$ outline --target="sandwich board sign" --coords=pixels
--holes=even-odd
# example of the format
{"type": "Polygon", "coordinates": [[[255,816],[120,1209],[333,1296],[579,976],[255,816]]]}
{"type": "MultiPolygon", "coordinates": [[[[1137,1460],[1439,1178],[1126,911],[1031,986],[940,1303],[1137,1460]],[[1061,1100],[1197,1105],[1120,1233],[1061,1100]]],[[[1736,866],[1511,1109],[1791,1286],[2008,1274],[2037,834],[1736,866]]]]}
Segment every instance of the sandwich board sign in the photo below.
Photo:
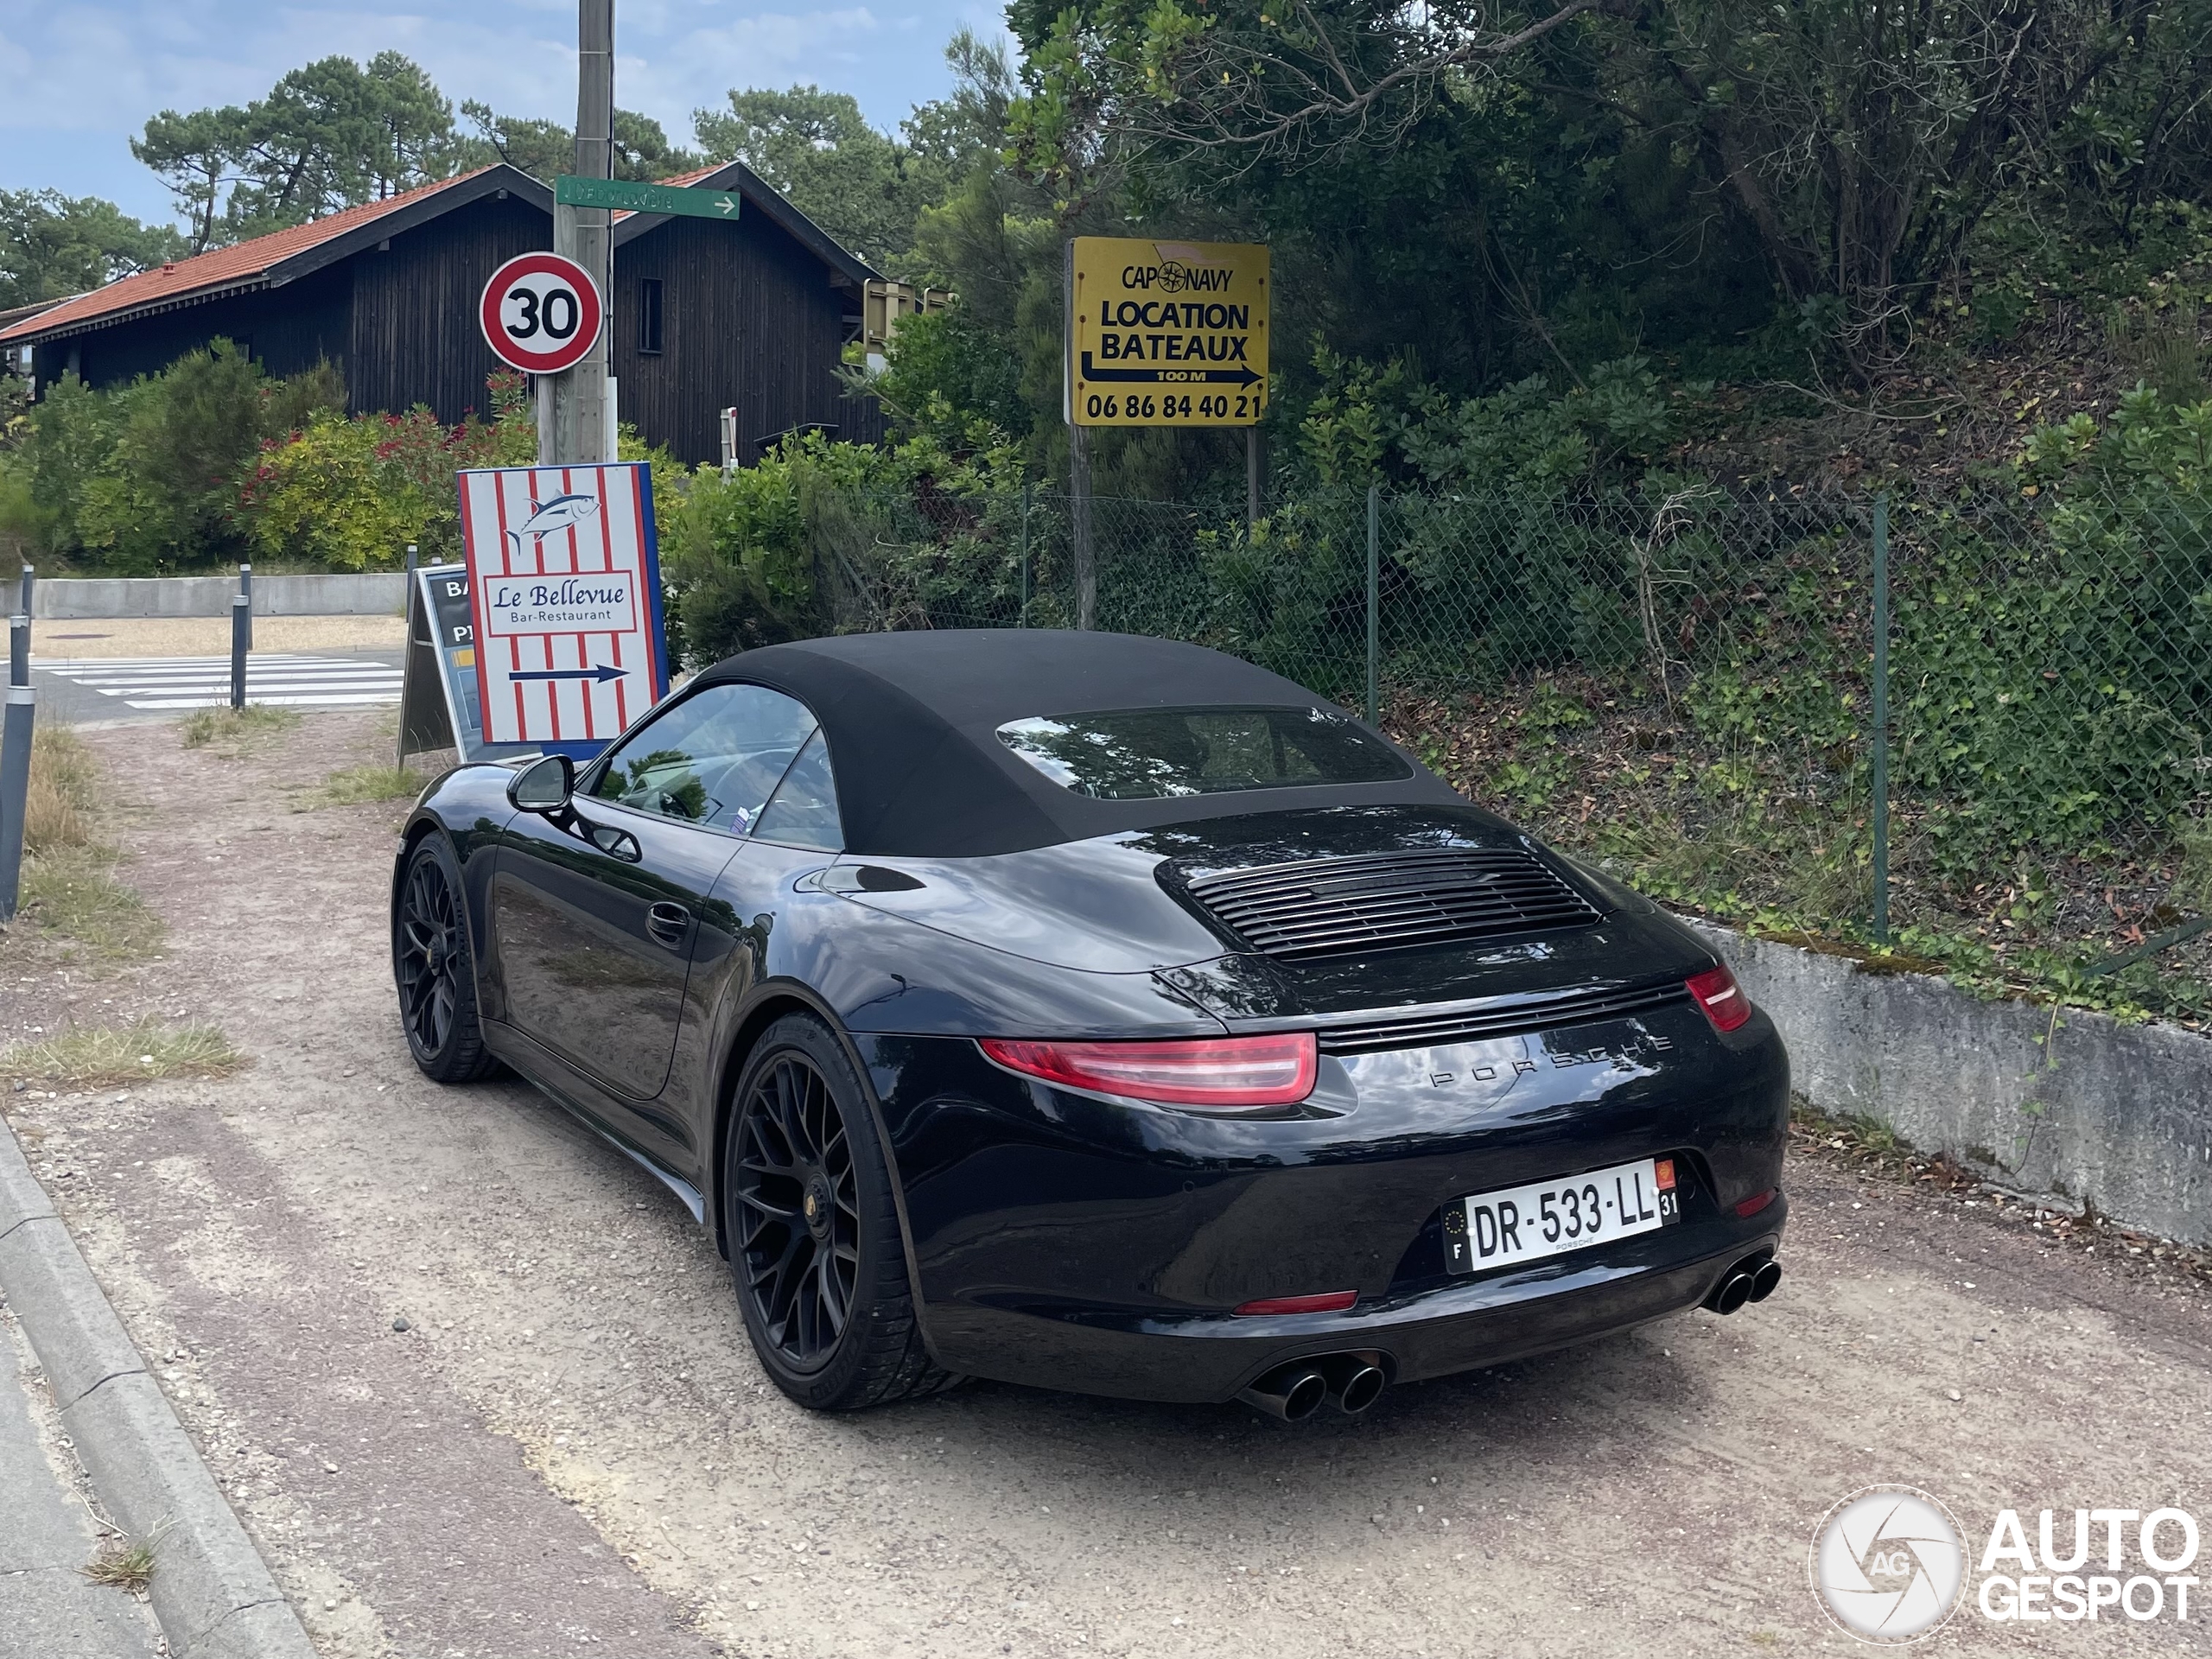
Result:
{"type": "Polygon", "coordinates": [[[668,672],[649,470],[643,462],[466,470],[458,476],[481,737],[492,745],[519,744],[584,759],[594,755],[667,691],[668,672]]]}
{"type": "Polygon", "coordinates": [[[1071,240],[1068,271],[1068,417],[1081,426],[1250,427],[1264,414],[1268,393],[1269,248],[1264,245],[1078,236],[1071,240]]]}
{"type": "Polygon", "coordinates": [[[462,762],[493,760],[534,752],[531,744],[492,744],[484,738],[467,564],[419,567],[412,572],[408,594],[406,644],[400,710],[399,761],[404,766],[408,755],[453,748],[462,762]]]}
{"type": "Polygon", "coordinates": [[[408,571],[405,605],[405,642],[399,715],[398,762],[403,767],[409,755],[452,747],[464,762],[486,758],[475,702],[472,626],[467,617],[466,565],[417,567],[408,571]]]}

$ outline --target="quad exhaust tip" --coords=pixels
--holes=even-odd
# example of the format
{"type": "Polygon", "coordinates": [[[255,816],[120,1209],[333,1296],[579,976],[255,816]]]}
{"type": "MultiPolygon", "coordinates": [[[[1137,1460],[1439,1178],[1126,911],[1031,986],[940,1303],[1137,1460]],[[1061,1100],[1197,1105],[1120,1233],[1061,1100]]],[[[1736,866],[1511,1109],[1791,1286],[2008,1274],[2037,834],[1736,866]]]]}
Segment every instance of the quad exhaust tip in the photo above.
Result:
{"type": "Polygon", "coordinates": [[[1762,1301],[1772,1294],[1782,1279],[1782,1268],[1771,1255],[1748,1257],[1733,1266],[1708,1294],[1702,1306],[1721,1315],[1729,1315],[1750,1303],[1762,1301]]]}
{"type": "Polygon", "coordinates": [[[1374,1404],[1389,1381],[1382,1354],[1363,1351],[1314,1357],[1287,1363],[1270,1370],[1238,1394],[1239,1400],[1281,1421],[1295,1423],[1309,1418],[1325,1402],[1348,1415],[1358,1415],[1374,1404]]]}

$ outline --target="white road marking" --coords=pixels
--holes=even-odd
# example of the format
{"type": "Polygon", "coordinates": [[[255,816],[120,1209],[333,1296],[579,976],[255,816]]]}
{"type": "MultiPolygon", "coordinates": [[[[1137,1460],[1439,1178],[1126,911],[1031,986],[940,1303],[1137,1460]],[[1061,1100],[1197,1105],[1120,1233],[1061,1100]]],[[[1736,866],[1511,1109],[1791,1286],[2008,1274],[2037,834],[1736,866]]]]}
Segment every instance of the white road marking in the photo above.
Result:
{"type": "MultiPolygon", "coordinates": [[[[52,664],[33,663],[41,671],[143,711],[228,706],[232,665],[227,657],[159,658],[67,659],[52,664]]],[[[269,706],[360,706],[397,702],[403,677],[400,667],[353,659],[269,654],[248,658],[245,697],[249,704],[269,706]]]]}

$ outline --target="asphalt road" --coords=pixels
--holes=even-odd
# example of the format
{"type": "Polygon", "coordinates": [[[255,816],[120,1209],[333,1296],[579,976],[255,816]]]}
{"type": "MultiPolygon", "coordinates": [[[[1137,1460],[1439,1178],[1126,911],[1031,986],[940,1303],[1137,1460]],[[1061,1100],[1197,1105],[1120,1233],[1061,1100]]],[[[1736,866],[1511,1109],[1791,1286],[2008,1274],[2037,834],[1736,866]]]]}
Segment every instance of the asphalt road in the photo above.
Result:
{"type": "MultiPolygon", "coordinates": [[[[179,712],[174,707],[137,708],[132,702],[165,700],[181,683],[190,687],[181,694],[193,696],[213,677],[227,686],[227,659],[210,657],[154,660],[134,658],[66,662],[33,660],[32,674],[42,717],[76,725],[93,722],[175,721],[179,712]]],[[[352,687],[340,664],[369,664],[397,670],[404,661],[404,648],[253,653],[249,656],[248,701],[268,701],[270,695],[318,695],[317,677],[326,683],[321,690],[342,695],[352,687]],[[304,658],[317,665],[302,671],[298,665],[304,658]]]]}
{"type": "MultiPolygon", "coordinates": [[[[1954,1198],[1937,1198],[1815,1157],[1793,1160],[1787,1281],[1774,1300],[1727,1320],[1696,1313],[1569,1352],[1388,1394],[1370,1416],[1282,1429],[1240,1407],[1159,1408],[981,1383],[920,1404],[850,1417],[810,1417],[767,1387],[746,1348],[725,1268],[678,1203],[598,1139],[515,1082],[442,1090],[415,1073],[393,1022],[382,914],[397,806],[292,810],[283,785],[381,753],[374,716],[328,715],[230,760],[142,725],[90,734],[113,775],[134,779],[125,873],[172,929],[166,959],[96,976],[35,946],[6,963],[0,1041],[68,1020],[197,1016],[217,1021],[255,1057],[236,1077],[52,1097],[0,1095],[107,1288],[326,1654],[353,1656],[1422,1656],[1859,1652],[1818,1610],[1808,1586],[1808,1543],[1831,1504],[1870,1482],[1910,1483],[1948,1503],[1978,1552],[1999,1509],[2212,1507],[2212,1306],[2198,1282],[2055,1246],[1954,1198]]],[[[2204,1621],[1990,1624],[1968,1607],[1929,1651],[2111,1655],[2212,1651],[2204,1621]]]]}

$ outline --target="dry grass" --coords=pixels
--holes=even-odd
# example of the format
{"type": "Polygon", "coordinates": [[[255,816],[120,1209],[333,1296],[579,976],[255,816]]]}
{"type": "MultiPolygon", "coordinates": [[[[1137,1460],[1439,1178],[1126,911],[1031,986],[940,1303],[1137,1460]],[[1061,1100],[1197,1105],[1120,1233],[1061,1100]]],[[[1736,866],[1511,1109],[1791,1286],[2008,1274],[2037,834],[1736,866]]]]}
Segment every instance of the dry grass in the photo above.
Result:
{"type": "Polygon", "coordinates": [[[114,880],[115,855],[111,849],[88,844],[53,852],[24,861],[21,889],[22,914],[42,929],[85,947],[96,956],[114,958],[143,956],[157,949],[165,937],[165,926],[134,890],[114,880]]]}
{"type": "Polygon", "coordinates": [[[75,733],[66,726],[47,723],[35,728],[25,821],[25,852],[34,858],[65,849],[81,848],[90,843],[98,773],[92,755],[75,733]]]}
{"type": "Polygon", "coordinates": [[[236,754],[259,739],[295,728],[302,717],[297,710],[287,708],[250,705],[241,709],[205,709],[194,711],[181,722],[180,733],[183,747],[189,749],[213,747],[236,754]]]}
{"type": "Polygon", "coordinates": [[[378,765],[365,765],[336,771],[303,799],[302,805],[312,807],[358,804],[402,799],[412,800],[419,795],[427,780],[423,776],[408,768],[378,765]]]}
{"type": "Polygon", "coordinates": [[[222,1076],[238,1069],[245,1059],[219,1029],[202,1023],[174,1027],[143,1019],[123,1027],[74,1027],[37,1042],[20,1043],[0,1052],[0,1075],[80,1086],[120,1084],[164,1077],[222,1076]]]}
{"type": "Polygon", "coordinates": [[[80,1572],[92,1583],[120,1589],[142,1597],[148,1590],[156,1566],[154,1541],[111,1538],[104,1541],[93,1560],[80,1572]]]}
{"type": "Polygon", "coordinates": [[[160,945],[166,930],[134,891],[115,880],[116,851],[98,841],[102,797],[100,772],[96,758],[79,736],[67,726],[48,724],[35,728],[33,744],[20,893],[22,917],[37,933],[51,934],[103,957],[118,958],[145,955],[160,945]]]}

